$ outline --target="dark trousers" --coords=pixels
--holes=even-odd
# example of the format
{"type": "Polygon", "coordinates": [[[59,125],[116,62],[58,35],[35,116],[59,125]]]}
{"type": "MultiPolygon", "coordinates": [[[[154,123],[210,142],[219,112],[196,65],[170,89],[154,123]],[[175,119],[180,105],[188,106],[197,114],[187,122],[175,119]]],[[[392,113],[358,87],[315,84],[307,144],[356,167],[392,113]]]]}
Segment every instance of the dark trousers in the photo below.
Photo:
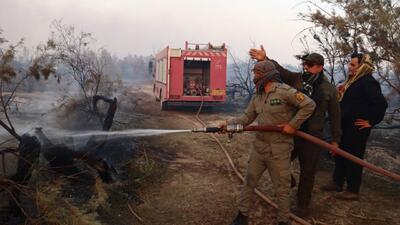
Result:
{"type": "Polygon", "coordinates": [[[310,204],[311,198],[311,194],[313,189],[317,165],[320,155],[321,149],[316,145],[304,140],[299,138],[295,138],[295,142],[294,149],[292,153],[292,161],[298,156],[300,167],[300,177],[297,195],[297,208],[308,208],[310,204]]]}
{"type": "MultiPolygon", "coordinates": [[[[335,167],[333,175],[333,179],[336,184],[342,187],[346,181],[347,183],[347,190],[353,193],[357,193],[359,192],[362,180],[363,167],[355,163],[340,156],[335,156],[335,167]]],[[[342,124],[342,136],[340,146],[340,148],[349,153],[363,160],[366,147],[366,143],[370,133],[370,128],[367,128],[360,130],[352,124],[342,124]]]]}

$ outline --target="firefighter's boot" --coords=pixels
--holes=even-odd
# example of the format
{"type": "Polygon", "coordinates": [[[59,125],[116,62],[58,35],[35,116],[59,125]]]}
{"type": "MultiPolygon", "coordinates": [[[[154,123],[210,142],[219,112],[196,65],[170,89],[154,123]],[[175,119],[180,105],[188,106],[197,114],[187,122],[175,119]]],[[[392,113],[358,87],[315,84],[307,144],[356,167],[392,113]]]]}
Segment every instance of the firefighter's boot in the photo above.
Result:
{"type": "Polygon", "coordinates": [[[239,211],[236,217],[232,223],[230,224],[233,225],[248,225],[248,216],[243,215],[240,211],[239,211]]]}

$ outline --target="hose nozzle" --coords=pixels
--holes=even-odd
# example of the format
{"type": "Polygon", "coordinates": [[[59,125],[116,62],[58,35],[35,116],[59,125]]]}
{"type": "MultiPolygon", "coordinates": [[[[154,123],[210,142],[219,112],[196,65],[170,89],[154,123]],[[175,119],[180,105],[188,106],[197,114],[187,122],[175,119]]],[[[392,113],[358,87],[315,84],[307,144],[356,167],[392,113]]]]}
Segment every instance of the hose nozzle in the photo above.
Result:
{"type": "Polygon", "coordinates": [[[244,128],[242,124],[230,124],[232,125],[227,125],[226,130],[227,132],[232,133],[236,133],[243,132],[244,128]]]}
{"type": "Polygon", "coordinates": [[[215,127],[202,127],[198,128],[194,128],[193,127],[192,132],[198,132],[209,133],[222,132],[223,130],[223,128],[215,127]]]}
{"type": "Polygon", "coordinates": [[[218,132],[225,132],[223,131],[230,133],[238,133],[243,131],[243,125],[239,124],[235,124],[231,125],[227,125],[227,127],[226,128],[214,127],[207,127],[193,128],[192,131],[193,132],[213,133],[218,132]]]}
{"type": "Polygon", "coordinates": [[[228,143],[230,143],[233,136],[233,133],[237,133],[245,131],[243,125],[239,124],[233,124],[231,125],[227,125],[226,128],[214,127],[206,127],[194,128],[193,127],[192,132],[212,133],[221,132],[226,132],[228,135],[228,143]]]}

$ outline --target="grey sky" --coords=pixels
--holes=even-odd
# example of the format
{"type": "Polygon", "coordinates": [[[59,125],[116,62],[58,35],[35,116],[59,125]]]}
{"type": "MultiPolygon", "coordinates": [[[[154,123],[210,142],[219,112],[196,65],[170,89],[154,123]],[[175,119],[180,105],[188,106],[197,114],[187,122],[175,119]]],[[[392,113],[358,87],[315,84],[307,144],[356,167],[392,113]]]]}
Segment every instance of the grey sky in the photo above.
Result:
{"type": "Polygon", "coordinates": [[[258,45],[262,42],[267,49],[268,55],[284,63],[298,63],[292,56],[301,51],[302,47],[295,35],[309,25],[304,22],[297,20],[297,15],[305,6],[295,7],[300,1],[291,0],[279,1],[255,0],[204,0],[198,1],[188,0],[50,0],[0,0],[0,26],[4,32],[4,36],[12,42],[24,37],[28,46],[33,46],[41,42],[45,42],[50,34],[49,26],[54,19],[62,19],[64,23],[76,25],[77,29],[92,33],[97,40],[97,44],[120,56],[131,54],[141,54],[148,55],[156,52],[167,45],[174,47],[184,47],[184,41],[219,44],[225,42],[235,55],[244,58],[253,41],[258,45]]]}

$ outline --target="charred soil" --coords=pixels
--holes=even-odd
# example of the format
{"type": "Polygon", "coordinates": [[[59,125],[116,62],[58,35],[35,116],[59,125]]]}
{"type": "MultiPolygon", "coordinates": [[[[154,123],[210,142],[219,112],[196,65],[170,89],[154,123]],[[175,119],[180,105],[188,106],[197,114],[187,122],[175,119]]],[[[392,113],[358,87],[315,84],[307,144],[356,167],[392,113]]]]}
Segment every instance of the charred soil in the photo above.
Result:
{"type": "MultiPolygon", "coordinates": [[[[236,213],[236,200],[240,190],[241,182],[233,173],[224,155],[215,142],[206,134],[183,133],[149,137],[140,139],[149,157],[153,159],[157,165],[158,175],[149,177],[139,184],[136,190],[141,203],[136,205],[133,210],[142,218],[144,224],[204,224],[208,225],[230,224],[236,213]]],[[[400,188],[399,184],[368,172],[364,176],[364,180],[360,201],[352,202],[337,200],[333,194],[320,191],[320,187],[329,181],[334,163],[327,157],[321,157],[319,168],[313,193],[312,216],[309,220],[312,224],[400,224],[400,213],[397,207],[397,203],[400,199],[399,192],[400,188]]],[[[183,111],[179,110],[160,111],[158,105],[151,93],[151,87],[143,86],[130,89],[132,98],[139,99],[134,111],[142,116],[134,117],[130,123],[136,128],[185,129],[200,125],[195,120],[196,111],[183,111]]],[[[373,134],[372,141],[369,145],[367,159],[373,163],[396,172],[400,169],[399,155],[392,152],[400,143],[380,147],[379,143],[386,140],[388,134],[373,134]],[[380,157],[374,157],[377,153],[376,148],[380,148],[380,157]]],[[[251,133],[237,134],[231,143],[227,144],[227,137],[223,135],[217,136],[224,143],[239,170],[244,174],[251,142],[254,137],[251,133]]],[[[275,224],[275,211],[272,207],[256,198],[256,203],[251,216],[251,224],[275,224]]],[[[239,114],[216,110],[203,113],[200,116],[203,121],[207,122],[229,118],[239,114]]],[[[260,189],[268,196],[273,197],[273,189],[268,173],[265,173],[260,183],[260,189]]],[[[293,173],[298,178],[298,162],[293,163],[293,173]]],[[[292,189],[292,205],[295,206],[296,189],[292,189]]],[[[135,217],[131,215],[132,223],[140,222],[135,217]]]]}
{"type": "MultiPolygon", "coordinates": [[[[213,225],[230,224],[237,212],[236,202],[241,186],[241,182],[232,171],[225,156],[217,144],[208,134],[196,133],[179,133],[135,138],[135,157],[126,160],[123,169],[125,173],[119,181],[108,184],[101,181],[98,177],[71,181],[64,178],[47,178],[43,192],[38,199],[47,204],[46,209],[51,213],[45,214],[52,220],[47,224],[94,224],[125,225],[129,224],[168,225],[213,225]],[[74,221],[59,218],[75,217],[74,221]]],[[[316,178],[311,209],[312,216],[308,221],[312,224],[327,224],[331,225],[354,224],[380,225],[387,224],[400,224],[400,212],[398,208],[400,185],[385,178],[365,172],[360,201],[348,202],[336,199],[333,194],[320,191],[320,187],[329,181],[334,163],[326,154],[322,155],[316,178]]],[[[196,110],[176,110],[161,111],[159,104],[152,95],[151,85],[141,85],[130,88],[120,96],[117,96],[119,104],[112,130],[137,129],[188,129],[200,125],[195,118],[196,110]]],[[[390,131],[374,131],[368,148],[367,161],[397,173],[400,173],[399,140],[395,137],[399,130],[390,131]],[[391,143],[387,144],[389,138],[391,143]]],[[[246,165],[254,134],[249,132],[235,135],[231,143],[228,143],[226,135],[217,135],[228,151],[241,173],[245,175],[246,165]]],[[[250,225],[276,224],[275,209],[256,197],[254,208],[250,216],[250,225]]],[[[202,120],[208,123],[240,115],[239,113],[216,109],[199,114],[202,120]]],[[[268,173],[264,173],[258,188],[273,200],[273,188],[268,173]]],[[[298,180],[299,168],[296,160],[293,164],[293,173],[298,180]]],[[[292,192],[292,205],[294,208],[296,197],[296,188],[292,192]]],[[[6,216],[1,211],[0,216],[6,216]]]]}

